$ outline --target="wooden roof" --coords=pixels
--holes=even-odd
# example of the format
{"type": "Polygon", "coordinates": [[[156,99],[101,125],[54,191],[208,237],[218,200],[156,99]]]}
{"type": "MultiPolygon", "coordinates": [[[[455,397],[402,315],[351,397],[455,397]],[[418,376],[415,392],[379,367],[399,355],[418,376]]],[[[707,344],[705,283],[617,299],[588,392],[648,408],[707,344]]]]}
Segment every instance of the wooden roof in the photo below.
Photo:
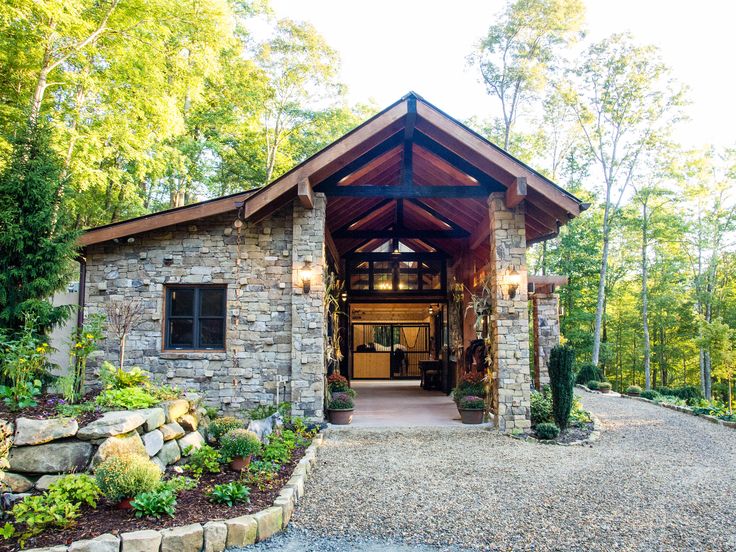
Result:
{"type": "Polygon", "coordinates": [[[505,192],[507,205],[514,206],[525,199],[527,210],[527,241],[532,242],[555,236],[559,227],[588,206],[529,167],[412,92],[265,187],[90,230],[80,238],[79,245],[88,245],[225,212],[242,207],[245,219],[261,220],[284,204],[297,198],[307,207],[313,206],[313,192],[323,192],[327,197],[327,241],[333,255],[341,256],[356,249],[367,250],[390,239],[399,239],[416,250],[439,250],[454,256],[461,251],[481,250],[479,260],[483,260],[488,234],[487,196],[494,191],[505,192]]]}

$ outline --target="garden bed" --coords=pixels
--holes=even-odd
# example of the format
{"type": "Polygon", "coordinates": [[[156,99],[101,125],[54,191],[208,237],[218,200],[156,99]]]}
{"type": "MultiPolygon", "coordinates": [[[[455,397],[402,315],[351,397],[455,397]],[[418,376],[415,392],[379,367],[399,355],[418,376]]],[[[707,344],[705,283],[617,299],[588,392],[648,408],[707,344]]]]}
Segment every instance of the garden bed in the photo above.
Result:
{"type": "Polygon", "coordinates": [[[569,427],[560,432],[559,436],[554,439],[540,439],[533,430],[530,436],[544,443],[565,445],[578,444],[587,441],[596,430],[595,424],[592,422],[583,423],[578,426],[573,427],[569,427]]]}
{"type": "MultiPolygon", "coordinates": [[[[34,419],[46,419],[50,418],[61,417],[62,415],[59,411],[59,407],[66,404],[63,398],[57,394],[45,393],[35,399],[38,404],[18,410],[11,410],[4,402],[0,401],[0,420],[14,422],[19,417],[34,419]]],[[[78,421],[79,425],[83,426],[102,417],[104,410],[102,407],[98,407],[94,410],[75,414],[74,418],[78,421]]],[[[84,396],[80,403],[93,403],[100,391],[91,391],[84,396]]]]}
{"type": "MultiPolygon", "coordinates": [[[[251,487],[250,500],[247,504],[241,504],[230,507],[208,501],[207,493],[217,484],[227,483],[239,480],[239,474],[229,470],[216,474],[205,474],[200,478],[198,487],[178,493],[175,517],[147,518],[136,518],[132,510],[120,510],[108,501],[102,500],[95,509],[85,507],[78,523],[73,527],[66,529],[50,529],[38,536],[28,540],[25,548],[44,547],[62,544],[67,545],[74,541],[93,538],[106,533],[117,535],[121,533],[149,529],[162,529],[231,518],[249,514],[271,507],[282,488],[291,477],[295,468],[305,453],[306,447],[298,447],[294,451],[290,461],[281,467],[276,477],[265,490],[260,490],[256,487],[251,487]]],[[[19,550],[18,540],[0,541],[0,552],[9,552],[19,550]]],[[[168,470],[167,475],[174,475],[173,470],[168,470]]]]}

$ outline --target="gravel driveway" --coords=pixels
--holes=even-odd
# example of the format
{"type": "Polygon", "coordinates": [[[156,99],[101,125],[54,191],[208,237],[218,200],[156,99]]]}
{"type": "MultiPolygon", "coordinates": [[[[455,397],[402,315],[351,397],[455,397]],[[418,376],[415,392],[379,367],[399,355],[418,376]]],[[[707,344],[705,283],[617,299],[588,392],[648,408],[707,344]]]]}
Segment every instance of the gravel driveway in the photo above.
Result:
{"type": "Polygon", "coordinates": [[[308,482],[306,497],[298,508],[289,531],[272,547],[263,542],[262,550],[428,550],[424,545],[451,550],[736,550],[736,432],[684,414],[632,400],[582,393],[584,405],[601,419],[604,433],[593,447],[560,447],[516,440],[487,431],[462,428],[333,431],[318,454],[318,468],[308,482]]]}

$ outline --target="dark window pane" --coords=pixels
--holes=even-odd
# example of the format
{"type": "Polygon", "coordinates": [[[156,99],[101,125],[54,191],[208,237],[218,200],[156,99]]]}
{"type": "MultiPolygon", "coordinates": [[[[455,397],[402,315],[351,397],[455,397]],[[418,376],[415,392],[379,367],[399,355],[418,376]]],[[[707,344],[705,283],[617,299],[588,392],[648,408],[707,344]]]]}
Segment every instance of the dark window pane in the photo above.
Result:
{"type": "Polygon", "coordinates": [[[195,289],[171,289],[171,309],[170,316],[193,316],[194,312],[194,299],[195,289]]]}
{"type": "Polygon", "coordinates": [[[399,276],[399,290],[418,290],[418,277],[416,273],[406,273],[402,272],[399,276]]]}
{"type": "Polygon", "coordinates": [[[353,290],[368,290],[369,286],[369,278],[368,274],[351,274],[350,283],[350,288],[353,290]]]}
{"type": "Polygon", "coordinates": [[[225,307],[224,299],[225,295],[225,289],[221,289],[214,288],[212,289],[200,289],[200,316],[225,316],[224,306],[225,307]]]}
{"type": "Polygon", "coordinates": [[[222,346],[224,343],[224,319],[202,319],[200,322],[200,346],[205,347],[222,346]]]}
{"type": "Polygon", "coordinates": [[[169,322],[169,342],[171,346],[178,347],[193,347],[193,319],[171,319],[169,322]]]}
{"type": "Polygon", "coordinates": [[[393,286],[393,272],[374,272],[374,289],[376,290],[383,291],[392,290],[393,286]]]}

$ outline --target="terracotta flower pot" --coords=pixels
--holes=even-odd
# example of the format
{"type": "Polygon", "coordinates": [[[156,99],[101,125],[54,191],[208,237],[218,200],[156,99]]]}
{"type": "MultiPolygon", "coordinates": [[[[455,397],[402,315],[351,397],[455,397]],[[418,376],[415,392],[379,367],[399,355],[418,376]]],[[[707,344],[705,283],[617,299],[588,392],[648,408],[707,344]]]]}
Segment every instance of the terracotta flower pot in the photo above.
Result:
{"type": "Polygon", "coordinates": [[[250,464],[251,460],[251,456],[250,455],[246,457],[236,457],[231,460],[230,465],[231,470],[235,471],[240,472],[247,470],[250,464]]]}
{"type": "Polygon", "coordinates": [[[328,409],[330,421],[332,424],[339,425],[349,425],[352,421],[353,413],[354,409],[344,410],[341,409],[339,410],[328,409]]]}
{"type": "Polygon", "coordinates": [[[607,388],[599,388],[599,391],[602,393],[606,394],[610,393],[611,390],[607,388]]]}
{"type": "Polygon", "coordinates": [[[120,501],[116,506],[117,509],[122,510],[128,510],[132,509],[132,505],[131,502],[135,499],[132,497],[128,498],[125,498],[120,501]]]}
{"type": "Polygon", "coordinates": [[[639,397],[640,395],[640,393],[638,392],[629,392],[628,395],[634,397],[639,397]]]}
{"type": "Polygon", "coordinates": [[[459,409],[461,420],[463,424],[481,424],[483,421],[484,411],[481,409],[459,409]]]}

